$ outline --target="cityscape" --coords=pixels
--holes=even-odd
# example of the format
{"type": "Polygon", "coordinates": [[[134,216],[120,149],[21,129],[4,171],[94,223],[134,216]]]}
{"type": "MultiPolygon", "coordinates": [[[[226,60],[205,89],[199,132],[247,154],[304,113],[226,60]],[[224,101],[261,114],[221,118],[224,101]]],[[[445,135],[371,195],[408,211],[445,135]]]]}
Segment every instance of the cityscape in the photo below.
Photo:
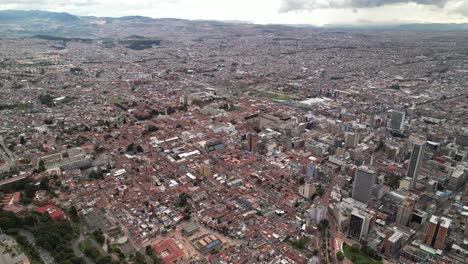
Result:
{"type": "Polygon", "coordinates": [[[394,26],[382,29],[246,23],[238,21],[192,20],[136,16],[116,18],[74,15],[54,12],[0,10],[0,264],[22,264],[191,263],[352,264],[404,263],[463,264],[468,256],[468,32],[462,25],[431,29],[421,24],[394,26]]]}

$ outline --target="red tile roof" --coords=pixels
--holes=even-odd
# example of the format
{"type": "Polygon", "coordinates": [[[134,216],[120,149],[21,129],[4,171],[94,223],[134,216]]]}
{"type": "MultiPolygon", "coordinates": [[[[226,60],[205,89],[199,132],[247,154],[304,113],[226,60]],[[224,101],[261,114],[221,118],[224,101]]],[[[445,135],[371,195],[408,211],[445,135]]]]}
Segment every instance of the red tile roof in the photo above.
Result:
{"type": "Polygon", "coordinates": [[[179,248],[175,241],[171,238],[158,242],[156,241],[152,243],[152,247],[155,252],[159,254],[163,260],[165,264],[170,264],[174,263],[178,260],[184,256],[184,252],[181,250],[179,248]]]}
{"type": "Polygon", "coordinates": [[[64,215],[63,211],[59,208],[53,205],[48,205],[46,206],[37,208],[36,211],[40,212],[41,213],[48,213],[52,220],[55,222],[67,221],[68,220],[67,216],[64,215]]]}

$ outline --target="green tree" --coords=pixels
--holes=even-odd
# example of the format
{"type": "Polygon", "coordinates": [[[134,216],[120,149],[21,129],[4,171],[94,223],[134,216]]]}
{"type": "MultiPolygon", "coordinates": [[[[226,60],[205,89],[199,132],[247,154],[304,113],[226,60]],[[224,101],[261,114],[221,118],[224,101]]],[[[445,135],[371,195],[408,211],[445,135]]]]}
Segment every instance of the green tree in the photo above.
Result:
{"type": "Polygon", "coordinates": [[[178,200],[176,204],[179,207],[186,207],[188,205],[188,201],[189,195],[185,193],[181,193],[179,196],[178,200]]]}
{"type": "Polygon", "coordinates": [[[96,241],[97,242],[101,245],[103,245],[105,241],[105,237],[101,229],[100,229],[93,231],[93,237],[96,241]]]}
{"type": "Polygon", "coordinates": [[[49,179],[47,178],[45,178],[41,180],[39,185],[41,190],[49,190],[50,188],[49,183],[49,179]]]}
{"type": "Polygon", "coordinates": [[[318,227],[321,232],[325,231],[329,226],[329,221],[327,219],[323,219],[319,224],[318,227]]]}
{"type": "Polygon", "coordinates": [[[342,262],[344,260],[345,256],[343,253],[344,252],[339,251],[336,255],[337,260],[340,262],[342,262]]]}
{"type": "Polygon", "coordinates": [[[139,144],[136,149],[137,152],[144,152],[144,150],[139,144]]]}
{"type": "Polygon", "coordinates": [[[358,253],[360,249],[360,246],[357,244],[353,244],[350,249],[350,251],[354,253],[358,253]]]}
{"type": "Polygon", "coordinates": [[[37,170],[40,172],[42,172],[46,170],[45,165],[43,160],[40,160],[38,164],[38,166],[37,170]]]}
{"type": "Polygon", "coordinates": [[[78,221],[79,223],[79,217],[76,207],[73,205],[72,205],[69,211],[69,215],[70,215],[72,221],[77,223],[78,221]]]}
{"type": "Polygon", "coordinates": [[[135,262],[135,264],[146,264],[146,261],[144,255],[138,251],[137,251],[133,257],[133,259],[135,262]]]}

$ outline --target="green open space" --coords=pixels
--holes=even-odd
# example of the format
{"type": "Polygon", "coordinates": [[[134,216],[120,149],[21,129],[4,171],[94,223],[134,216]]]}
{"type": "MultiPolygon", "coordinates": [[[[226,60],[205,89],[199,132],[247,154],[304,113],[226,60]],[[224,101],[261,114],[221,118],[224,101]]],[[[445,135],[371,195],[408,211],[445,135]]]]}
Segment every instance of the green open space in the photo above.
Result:
{"type": "Polygon", "coordinates": [[[291,100],[291,97],[287,95],[283,94],[276,93],[270,92],[262,91],[260,92],[252,94],[259,97],[262,97],[267,98],[273,100],[277,100],[286,101],[291,100]]]}
{"type": "Polygon", "coordinates": [[[109,98],[107,101],[107,102],[112,104],[121,103],[122,101],[122,99],[118,97],[111,97],[113,98],[109,98]]]}
{"type": "Polygon", "coordinates": [[[343,251],[346,257],[354,263],[357,264],[381,264],[384,262],[376,260],[375,260],[364,254],[361,251],[357,250],[353,250],[348,244],[344,243],[343,246],[343,251]]]}
{"type": "Polygon", "coordinates": [[[31,104],[25,103],[18,103],[16,106],[17,109],[20,110],[26,110],[31,108],[31,104]]]}

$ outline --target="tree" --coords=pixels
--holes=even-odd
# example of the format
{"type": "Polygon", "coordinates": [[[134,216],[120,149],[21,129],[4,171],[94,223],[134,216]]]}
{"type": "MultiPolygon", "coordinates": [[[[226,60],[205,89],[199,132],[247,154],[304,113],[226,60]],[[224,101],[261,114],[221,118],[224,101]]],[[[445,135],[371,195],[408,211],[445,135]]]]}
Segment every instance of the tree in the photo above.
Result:
{"type": "Polygon", "coordinates": [[[136,264],[146,264],[146,261],[144,255],[138,251],[137,251],[134,256],[133,258],[136,264]]]}
{"type": "Polygon", "coordinates": [[[79,222],[79,216],[76,208],[73,204],[70,209],[69,214],[71,218],[72,221],[75,222],[79,222]]]}
{"type": "Polygon", "coordinates": [[[173,108],[169,106],[166,110],[167,114],[167,115],[171,115],[177,111],[173,108]]]}
{"type": "Polygon", "coordinates": [[[229,232],[229,228],[227,226],[223,226],[221,230],[221,231],[225,237],[226,236],[227,236],[229,232]]]}
{"type": "Polygon", "coordinates": [[[49,118],[47,118],[44,120],[44,124],[48,125],[52,125],[53,124],[53,120],[49,118]]]}
{"type": "Polygon", "coordinates": [[[114,262],[110,256],[99,256],[96,260],[95,264],[105,264],[114,263],[114,262]]]}
{"type": "Polygon", "coordinates": [[[133,151],[135,147],[134,143],[131,143],[127,146],[126,151],[128,152],[132,152],[133,151]]]}
{"type": "Polygon", "coordinates": [[[299,179],[299,185],[303,185],[305,182],[305,177],[303,177],[299,179]]]}
{"type": "Polygon", "coordinates": [[[323,219],[319,224],[318,227],[321,232],[325,231],[328,228],[329,224],[328,220],[327,219],[323,219]]]}
{"type": "Polygon", "coordinates": [[[101,245],[103,245],[105,241],[105,238],[101,229],[100,229],[93,231],[93,237],[96,241],[97,242],[101,245]]]}
{"type": "Polygon", "coordinates": [[[43,178],[45,179],[42,179],[39,185],[40,187],[40,189],[45,190],[49,190],[50,186],[49,188],[49,179],[47,178],[43,178]]]}
{"type": "Polygon", "coordinates": [[[345,257],[343,253],[344,252],[339,251],[336,255],[337,260],[340,262],[341,262],[343,261],[345,257]]]}
{"type": "Polygon", "coordinates": [[[350,249],[350,251],[354,253],[358,253],[360,248],[361,247],[357,244],[353,244],[350,249]]]}
{"type": "Polygon", "coordinates": [[[139,144],[136,149],[137,152],[144,152],[144,150],[139,144]]]}
{"type": "Polygon", "coordinates": [[[104,178],[104,174],[100,168],[96,169],[98,170],[92,170],[89,175],[88,178],[91,179],[100,179],[104,178]]]}
{"type": "Polygon", "coordinates": [[[190,220],[191,218],[191,210],[188,208],[187,207],[184,211],[184,220],[190,220]]]}
{"type": "Polygon", "coordinates": [[[46,170],[45,165],[43,160],[40,160],[38,164],[38,166],[37,170],[40,172],[42,172],[46,170]]]}
{"type": "Polygon", "coordinates": [[[8,145],[8,149],[13,152],[15,151],[16,143],[17,142],[12,142],[8,145]]]}
{"type": "Polygon", "coordinates": [[[325,192],[325,191],[322,187],[321,185],[318,185],[316,192],[319,197],[322,197],[325,192]]]}
{"type": "Polygon", "coordinates": [[[85,255],[92,259],[97,259],[100,255],[99,251],[96,247],[91,246],[87,247],[84,251],[85,255]]]}
{"type": "Polygon", "coordinates": [[[188,201],[189,195],[185,193],[181,193],[179,196],[178,201],[176,205],[179,207],[186,207],[188,205],[188,201]]]}
{"type": "Polygon", "coordinates": [[[39,100],[41,104],[44,104],[48,106],[48,107],[52,107],[53,105],[53,97],[51,95],[47,94],[43,94],[39,96],[39,100]]]}
{"type": "Polygon", "coordinates": [[[26,141],[23,135],[22,137],[21,135],[20,140],[20,144],[23,145],[27,142],[26,141]]]}

